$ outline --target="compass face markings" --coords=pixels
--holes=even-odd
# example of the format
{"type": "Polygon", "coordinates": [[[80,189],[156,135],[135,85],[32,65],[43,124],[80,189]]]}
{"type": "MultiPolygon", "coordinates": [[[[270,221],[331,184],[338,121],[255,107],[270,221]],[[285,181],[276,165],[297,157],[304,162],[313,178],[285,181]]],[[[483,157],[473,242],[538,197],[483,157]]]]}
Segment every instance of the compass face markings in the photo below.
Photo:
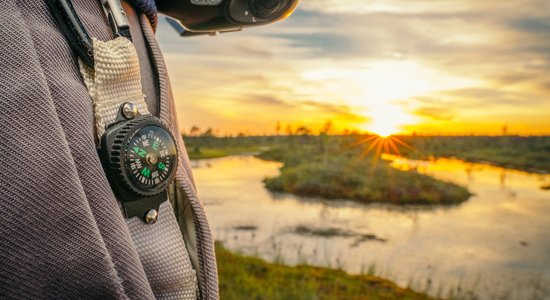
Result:
{"type": "Polygon", "coordinates": [[[127,145],[125,166],[130,179],[135,185],[141,189],[148,190],[154,189],[164,184],[172,172],[172,162],[176,160],[176,148],[174,142],[170,136],[163,128],[153,125],[149,125],[141,129],[132,137],[127,145]]]}
{"type": "Polygon", "coordinates": [[[137,154],[141,157],[146,157],[144,156],[148,153],[145,150],[138,147],[133,147],[133,152],[137,154]]]}
{"type": "Polygon", "coordinates": [[[147,178],[148,177],[149,177],[151,172],[150,169],[149,169],[146,167],[142,169],[141,174],[142,175],[147,178]]]}

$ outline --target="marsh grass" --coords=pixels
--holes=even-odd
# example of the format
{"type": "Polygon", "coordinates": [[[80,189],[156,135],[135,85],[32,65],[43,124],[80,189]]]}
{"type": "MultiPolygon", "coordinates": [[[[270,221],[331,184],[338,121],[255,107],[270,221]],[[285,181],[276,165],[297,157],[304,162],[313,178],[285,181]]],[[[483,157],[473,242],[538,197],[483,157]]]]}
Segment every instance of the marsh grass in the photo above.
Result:
{"type": "Polygon", "coordinates": [[[550,137],[546,136],[532,136],[528,137],[516,136],[407,136],[401,137],[401,139],[412,146],[415,151],[408,149],[403,149],[402,154],[408,157],[424,159],[428,157],[456,157],[467,161],[487,163],[504,167],[518,169],[533,172],[550,171],[550,137]]]}
{"type": "MultiPolygon", "coordinates": [[[[416,136],[398,136],[397,138],[411,147],[399,147],[399,154],[409,158],[420,159],[426,159],[430,157],[454,157],[468,161],[487,163],[505,167],[537,172],[542,171],[550,172],[550,136],[531,136],[527,137],[517,136],[416,136]]],[[[279,147],[298,149],[304,146],[315,146],[320,150],[329,153],[335,153],[347,148],[351,145],[358,144],[356,148],[345,150],[349,152],[360,152],[369,147],[369,143],[357,144],[358,141],[368,139],[369,135],[365,134],[343,135],[328,135],[253,136],[224,137],[204,136],[184,136],[185,143],[189,154],[192,159],[220,157],[230,155],[254,152],[266,147],[272,148],[279,147]]]]}
{"type": "Polygon", "coordinates": [[[310,227],[303,225],[288,229],[288,232],[304,236],[310,236],[324,238],[340,237],[349,238],[353,238],[354,242],[349,247],[356,247],[365,242],[369,242],[369,241],[385,243],[387,240],[370,233],[361,233],[342,229],[334,227],[319,228],[317,227],[310,227]]]}
{"type": "Polygon", "coordinates": [[[220,243],[216,243],[216,248],[220,282],[220,295],[223,300],[243,299],[346,299],[433,299],[425,294],[416,292],[406,288],[401,288],[389,281],[375,276],[367,275],[351,275],[339,270],[300,265],[293,267],[284,265],[280,263],[269,263],[257,258],[239,255],[230,252],[220,243]]]}
{"type": "Polygon", "coordinates": [[[264,184],[270,191],[291,193],[301,196],[310,196],[332,199],[349,199],[364,203],[417,204],[423,205],[430,204],[457,204],[467,200],[471,195],[467,189],[452,183],[441,181],[414,171],[401,171],[390,166],[388,162],[367,157],[362,160],[354,151],[328,153],[317,148],[305,146],[297,148],[276,147],[262,153],[260,158],[280,161],[284,163],[279,176],[265,179],[264,184]]]}
{"type": "Polygon", "coordinates": [[[188,154],[190,159],[201,159],[218,158],[233,155],[248,153],[256,153],[260,151],[259,147],[251,146],[246,147],[194,147],[189,149],[188,154]]]}
{"type": "MultiPolygon", "coordinates": [[[[341,254],[324,256],[328,251],[308,252],[304,243],[290,246],[273,236],[266,241],[270,244],[270,251],[260,250],[261,241],[256,247],[250,247],[230,251],[225,248],[221,242],[216,243],[219,272],[223,299],[269,299],[433,299],[474,300],[478,299],[476,283],[480,282],[481,278],[476,279],[473,286],[465,286],[461,280],[452,284],[435,283],[430,274],[418,274],[411,276],[404,288],[394,283],[400,281],[395,273],[372,262],[361,265],[359,275],[351,275],[342,270],[346,269],[341,254]],[[267,255],[271,262],[267,262],[257,257],[267,255]],[[284,247],[290,247],[295,255],[289,254],[289,249],[284,247]],[[296,279],[298,282],[288,282],[296,279]]],[[[310,228],[299,230],[309,234],[322,234],[321,238],[352,237],[349,232],[310,228]]],[[[489,299],[504,299],[502,291],[489,299]]]]}

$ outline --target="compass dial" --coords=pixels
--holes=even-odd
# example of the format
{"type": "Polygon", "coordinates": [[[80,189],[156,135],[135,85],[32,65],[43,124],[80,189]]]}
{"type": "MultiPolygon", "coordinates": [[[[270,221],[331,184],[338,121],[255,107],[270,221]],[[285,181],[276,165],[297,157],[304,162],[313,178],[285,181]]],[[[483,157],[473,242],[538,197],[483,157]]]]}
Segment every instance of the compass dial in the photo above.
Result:
{"type": "Polygon", "coordinates": [[[172,138],[168,132],[160,126],[152,125],[147,125],[138,130],[131,138],[126,145],[125,162],[126,174],[135,187],[145,191],[152,191],[164,186],[171,177],[176,167],[177,157],[177,152],[176,147],[172,138]]]}

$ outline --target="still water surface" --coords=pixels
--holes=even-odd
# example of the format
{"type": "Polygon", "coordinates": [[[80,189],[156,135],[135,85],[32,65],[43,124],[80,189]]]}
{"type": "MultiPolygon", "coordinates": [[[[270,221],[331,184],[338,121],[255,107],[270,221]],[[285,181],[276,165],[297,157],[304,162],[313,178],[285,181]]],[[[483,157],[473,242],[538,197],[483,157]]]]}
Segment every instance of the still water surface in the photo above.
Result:
{"type": "Polygon", "coordinates": [[[415,289],[445,296],[450,288],[460,286],[462,290],[470,290],[483,299],[550,299],[550,191],[541,190],[540,186],[550,184],[550,175],[533,174],[481,164],[469,163],[451,159],[441,159],[429,162],[408,160],[392,157],[394,168],[414,169],[421,173],[465,186],[475,195],[461,205],[434,208],[418,207],[405,208],[378,204],[365,205],[345,200],[339,201],[297,197],[285,194],[273,194],[264,188],[262,181],[265,177],[277,175],[280,163],[266,162],[250,156],[234,156],[218,159],[193,161],[196,182],[216,239],[232,250],[287,264],[305,263],[343,269],[351,273],[371,272],[394,281],[402,286],[412,285],[415,289]]]}

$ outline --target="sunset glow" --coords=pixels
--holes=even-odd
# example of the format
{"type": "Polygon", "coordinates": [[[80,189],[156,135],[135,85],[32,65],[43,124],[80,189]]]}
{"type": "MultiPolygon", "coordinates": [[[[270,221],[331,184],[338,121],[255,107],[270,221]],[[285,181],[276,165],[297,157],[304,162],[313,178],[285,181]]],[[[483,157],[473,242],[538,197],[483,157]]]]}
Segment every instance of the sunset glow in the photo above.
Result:
{"type": "Polygon", "coordinates": [[[157,33],[166,58],[173,85],[181,129],[187,131],[193,126],[212,129],[219,134],[275,134],[279,123],[283,129],[306,127],[316,134],[329,121],[333,123],[333,133],[358,130],[386,136],[393,134],[490,134],[550,134],[550,119],[546,116],[550,108],[550,45],[546,36],[550,28],[550,10],[547,2],[539,0],[515,0],[505,5],[467,0],[458,7],[451,2],[414,1],[349,1],[319,0],[302,2],[295,14],[280,24],[223,35],[180,39],[161,21],[157,33]]]}
{"type": "Polygon", "coordinates": [[[394,134],[403,133],[408,133],[404,127],[406,125],[415,124],[416,120],[415,116],[402,111],[399,107],[386,105],[376,105],[373,110],[369,111],[368,115],[370,118],[370,122],[365,123],[360,129],[386,137],[394,134]]]}

